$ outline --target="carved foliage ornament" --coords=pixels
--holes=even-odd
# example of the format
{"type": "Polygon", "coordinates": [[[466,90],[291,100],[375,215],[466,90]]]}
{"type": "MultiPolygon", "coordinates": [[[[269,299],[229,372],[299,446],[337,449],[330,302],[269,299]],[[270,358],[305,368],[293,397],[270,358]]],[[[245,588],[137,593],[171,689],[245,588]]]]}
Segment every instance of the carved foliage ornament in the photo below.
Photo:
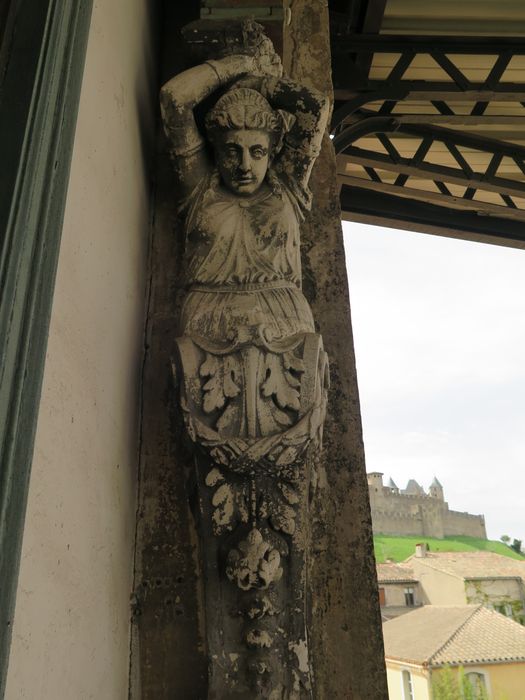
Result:
{"type": "Polygon", "coordinates": [[[199,494],[201,546],[205,566],[207,638],[210,663],[209,697],[312,698],[306,630],[306,556],[308,541],[308,503],[311,474],[321,443],[328,379],[328,362],[308,304],[301,291],[300,224],[312,204],[308,182],[326,124],[329,102],[321,95],[282,76],[280,60],[257,24],[244,22],[242,52],[210,60],[172,78],[161,91],[161,107],[171,155],[182,198],[186,259],[185,292],[173,365],[187,430],[194,445],[199,494]],[[203,134],[195,122],[194,108],[212,94],[218,97],[206,116],[203,134]]]}

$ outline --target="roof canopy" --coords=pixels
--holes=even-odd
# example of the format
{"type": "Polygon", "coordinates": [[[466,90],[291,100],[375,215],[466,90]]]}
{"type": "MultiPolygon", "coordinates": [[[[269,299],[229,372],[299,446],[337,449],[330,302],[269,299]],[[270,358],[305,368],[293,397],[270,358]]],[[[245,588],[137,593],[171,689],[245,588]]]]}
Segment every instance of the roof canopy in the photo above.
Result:
{"type": "Polygon", "coordinates": [[[520,0],[485,0],[481,3],[458,0],[331,0],[332,58],[336,102],[332,126],[336,151],[344,218],[525,247],[525,41],[525,4],[520,0]]]}

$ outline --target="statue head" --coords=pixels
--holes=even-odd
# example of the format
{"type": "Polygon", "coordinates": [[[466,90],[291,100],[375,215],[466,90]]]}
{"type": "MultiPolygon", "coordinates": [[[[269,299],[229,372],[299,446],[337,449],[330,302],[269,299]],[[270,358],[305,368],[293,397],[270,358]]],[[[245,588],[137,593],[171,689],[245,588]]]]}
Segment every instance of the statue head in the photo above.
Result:
{"type": "Polygon", "coordinates": [[[207,115],[205,123],[208,137],[213,146],[221,180],[224,186],[238,196],[249,196],[257,191],[265,179],[269,165],[278,147],[283,131],[283,121],[280,113],[272,109],[267,100],[257,91],[250,88],[237,88],[229,91],[219,99],[214,107],[207,115]]]}

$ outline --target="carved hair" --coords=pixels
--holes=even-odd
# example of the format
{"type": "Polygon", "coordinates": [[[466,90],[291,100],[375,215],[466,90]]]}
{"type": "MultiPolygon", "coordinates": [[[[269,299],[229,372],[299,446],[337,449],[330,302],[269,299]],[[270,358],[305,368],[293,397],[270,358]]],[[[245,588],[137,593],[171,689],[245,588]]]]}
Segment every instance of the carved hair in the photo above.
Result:
{"type": "Polygon", "coordinates": [[[285,128],[283,117],[279,111],[273,110],[271,106],[261,93],[250,88],[237,88],[229,91],[222,96],[206,116],[205,125],[209,139],[213,142],[216,133],[234,129],[255,129],[271,133],[272,143],[277,144],[285,128]]]}

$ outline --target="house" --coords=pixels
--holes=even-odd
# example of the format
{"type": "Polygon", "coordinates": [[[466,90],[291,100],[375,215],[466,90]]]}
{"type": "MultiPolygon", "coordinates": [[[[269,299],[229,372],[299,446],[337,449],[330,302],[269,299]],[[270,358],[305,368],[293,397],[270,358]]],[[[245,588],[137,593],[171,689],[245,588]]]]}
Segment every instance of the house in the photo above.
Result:
{"type": "Polygon", "coordinates": [[[482,605],[439,606],[428,605],[385,622],[383,626],[389,694],[390,700],[437,700],[453,697],[463,697],[462,691],[468,685],[479,692],[479,696],[491,700],[525,700],[525,628],[513,621],[482,605]],[[456,688],[457,695],[441,695],[440,689],[447,685],[456,688]]]}
{"type": "Polygon", "coordinates": [[[418,545],[415,555],[411,556],[403,565],[412,571],[412,577],[419,582],[418,589],[422,604],[443,605],[483,604],[498,611],[520,623],[525,624],[525,560],[518,560],[487,551],[455,552],[428,552],[425,545],[418,545]]]}
{"type": "Polygon", "coordinates": [[[414,576],[413,570],[407,565],[388,562],[376,566],[378,582],[380,604],[383,621],[411,611],[416,607],[422,605],[422,598],[418,581],[414,576]]]}

